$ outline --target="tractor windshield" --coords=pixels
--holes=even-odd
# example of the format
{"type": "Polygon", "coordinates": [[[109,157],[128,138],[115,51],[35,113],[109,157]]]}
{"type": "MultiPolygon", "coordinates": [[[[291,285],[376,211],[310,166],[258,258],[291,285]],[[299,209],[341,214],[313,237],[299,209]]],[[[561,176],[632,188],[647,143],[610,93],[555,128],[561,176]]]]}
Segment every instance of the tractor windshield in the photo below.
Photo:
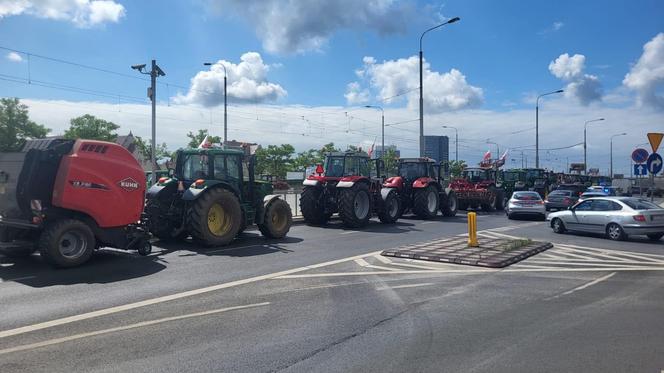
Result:
{"type": "Polygon", "coordinates": [[[541,178],[545,177],[544,176],[544,170],[535,169],[531,169],[526,171],[526,178],[529,180],[541,178]]]}
{"type": "Polygon", "coordinates": [[[327,157],[325,161],[325,166],[324,168],[325,172],[325,176],[330,177],[343,177],[344,173],[344,157],[340,156],[341,157],[327,157]]]}
{"type": "Polygon", "coordinates": [[[463,173],[463,177],[468,180],[472,182],[480,182],[488,179],[487,172],[486,170],[482,170],[478,169],[476,170],[465,170],[463,173]]]}
{"type": "Polygon", "coordinates": [[[417,163],[414,162],[410,163],[402,163],[399,168],[399,176],[409,180],[414,180],[427,175],[426,164],[422,163],[417,163]]]}
{"type": "Polygon", "coordinates": [[[185,154],[182,158],[182,178],[186,180],[209,179],[209,170],[208,157],[207,155],[193,154],[185,154]]]}
{"type": "Polygon", "coordinates": [[[511,172],[507,171],[505,172],[504,173],[504,180],[508,182],[519,181],[520,179],[520,174],[517,172],[511,172]]]}

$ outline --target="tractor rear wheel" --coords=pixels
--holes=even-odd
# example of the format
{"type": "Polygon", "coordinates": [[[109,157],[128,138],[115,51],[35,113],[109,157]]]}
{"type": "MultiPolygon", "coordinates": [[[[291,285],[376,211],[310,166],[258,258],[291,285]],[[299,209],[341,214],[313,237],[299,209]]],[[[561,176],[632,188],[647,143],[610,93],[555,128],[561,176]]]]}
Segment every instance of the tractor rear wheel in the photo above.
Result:
{"type": "Polygon", "coordinates": [[[416,215],[420,218],[425,219],[429,219],[435,217],[437,213],[439,205],[439,194],[437,189],[432,185],[430,185],[425,188],[417,190],[415,193],[413,210],[416,215]]]}
{"type": "Polygon", "coordinates": [[[398,195],[396,191],[392,190],[388,194],[385,199],[382,203],[378,216],[381,222],[385,224],[390,224],[396,222],[398,219],[402,210],[400,197],[398,195]]]}
{"type": "Polygon", "coordinates": [[[452,217],[456,215],[458,210],[458,200],[455,193],[452,191],[448,194],[443,193],[443,197],[440,203],[440,209],[442,214],[447,217],[452,217]]]}
{"type": "Polygon", "coordinates": [[[364,183],[356,183],[353,187],[349,188],[340,189],[338,193],[339,197],[339,215],[345,226],[353,228],[359,228],[367,225],[371,217],[372,207],[372,200],[368,186],[364,183]]]}
{"type": "Polygon", "coordinates": [[[286,236],[292,224],[292,213],[290,207],[286,201],[278,198],[269,203],[264,213],[264,219],[262,224],[258,224],[258,228],[264,237],[271,238],[282,238],[286,236]]]}
{"type": "Polygon", "coordinates": [[[505,206],[505,191],[502,189],[496,189],[496,209],[499,210],[504,210],[505,206]]]}
{"type": "Polygon", "coordinates": [[[90,259],[96,246],[96,242],[94,234],[88,225],[81,221],[73,219],[64,219],[47,226],[41,235],[38,244],[40,255],[49,264],[59,268],[74,267],[82,264],[90,259]]]}
{"type": "Polygon", "coordinates": [[[488,201],[483,201],[480,205],[480,206],[484,211],[491,212],[496,210],[497,200],[497,191],[495,187],[490,185],[489,189],[488,189],[490,193],[488,201]]]}
{"type": "Polygon", "coordinates": [[[161,241],[170,241],[183,240],[187,238],[188,234],[185,229],[174,235],[178,229],[173,222],[166,217],[168,213],[169,207],[166,201],[161,201],[157,199],[149,199],[146,204],[145,210],[150,218],[149,221],[149,229],[151,233],[161,241]]]}
{"type": "Polygon", "coordinates": [[[219,246],[229,244],[237,235],[242,225],[242,213],[240,203],[237,197],[231,192],[225,189],[219,188],[215,188],[206,192],[195,201],[188,211],[188,218],[189,230],[194,240],[202,244],[210,246],[219,246]]]}
{"type": "Polygon", "coordinates": [[[317,226],[326,224],[331,215],[326,214],[324,210],[325,206],[321,203],[323,190],[322,188],[314,187],[305,187],[301,195],[300,202],[300,206],[304,220],[309,225],[317,226]]]}

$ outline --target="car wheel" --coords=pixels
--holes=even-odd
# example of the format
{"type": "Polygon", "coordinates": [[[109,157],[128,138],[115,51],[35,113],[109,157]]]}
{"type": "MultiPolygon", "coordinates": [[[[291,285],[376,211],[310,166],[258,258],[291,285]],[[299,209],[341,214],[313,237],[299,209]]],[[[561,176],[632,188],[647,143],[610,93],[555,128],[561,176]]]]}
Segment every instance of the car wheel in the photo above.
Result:
{"type": "Polygon", "coordinates": [[[514,214],[509,214],[508,212],[507,217],[510,221],[511,220],[514,218],[513,215],[514,214]]]}
{"type": "Polygon", "coordinates": [[[609,239],[616,241],[620,241],[624,240],[628,237],[627,236],[621,226],[617,224],[613,223],[612,223],[607,226],[606,230],[606,234],[609,239]]]}
{"type": "Polygon", "coordinates": [[[564,224],[560,218],[554,218],[551,223],[551,227],[552,227],[554,233],[556,233],[561,234],[566,232],[566,228],[565,228],[564,224]]]}

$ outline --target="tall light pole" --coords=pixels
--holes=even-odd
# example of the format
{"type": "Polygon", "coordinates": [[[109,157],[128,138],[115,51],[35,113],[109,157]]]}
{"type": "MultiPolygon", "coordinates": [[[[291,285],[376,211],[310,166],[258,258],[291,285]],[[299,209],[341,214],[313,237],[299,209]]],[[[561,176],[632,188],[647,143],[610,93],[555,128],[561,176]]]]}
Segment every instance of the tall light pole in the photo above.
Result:
{"type": "Polygon", "coordinates": [[[613,138],[616,137],[628,135],[625,133],[619,133],[621,134],[616,134],[611,136],[610,139],[610,176],[612,180],[613,178],[613,138]]]}
{"type": "Polygon", "coordinates": [[[369,105],[364,106],[367,108],[373,108],[381,110],[382,131],[381,152],[381,158],[385,159],[385,135],[384,137],[385,131],[384,110],[381,106],[369,105]]]}
{"type": "Polygon", "coordinates": [[[596,118],[598,119],[589,120],[585,122],[584,127],[584,174],[587,175],[588,166],[587,165],[587,127],[589,123],[600,121],[604,121],[606,119],[602,118],[596,118]]]}
{"type": "Polygon", "coordinates": [[[424,133],[423,110],[423,58],[422,43],[424,35],[429,32],[439,28],[447,24],[450,24],[458,21],[461,19],[459,17],[455,17],[447,21],[436,26],[430,28],[424,31],[421,35],[419,43],[419,118],[420,130],[419,137],[420,157],[424,157],[424,133]]]}
{"type": "Polygon", "coordinates": [[[539,168],[539,125],[538,121],[539,111],[539,101],[541,97],[553,94],[562,93],[565,91],[561,89],[560,90],[552,91],[547,93],[541,94],[537,96],[536,105],[536,163],[535,168],[539,168]]]}
{"type": "Polygon", "coordinates": [[[151,107],[152,111],[151,120],[151,170],[150,184],[156,183],[156,109],[156,78],[160,76],[166,76],[162,69],[156,64],[156,60],[151,60],[151,69],[149,72],[145,70],[146,64],[132,65],[131,68],[140,72],[141,74],[150,75],[151,79],[151,86],[148,90],[148,96],[151,101],[151,107]]]}
{"type": "Polygon", "coordinates": [[[442,128],[447,128],[456,130],[455,131],[455,159],[457,163],[459,161],[458,144],[458,129],[455,127],[443,125],[442,128]]]}
{"type": "MultiPolygon", "coordinates": [[[[224,70],[224,84],[223,88],[224,92],[224,128],[223,141],[223,145],[225,145],[227,141],[227,72],[226,68],[224,64],[221,64],[224,70]]],[[[214,64],[207,62],[203,64],[205,65],[203,66],[211,66],[214,64]]]]}

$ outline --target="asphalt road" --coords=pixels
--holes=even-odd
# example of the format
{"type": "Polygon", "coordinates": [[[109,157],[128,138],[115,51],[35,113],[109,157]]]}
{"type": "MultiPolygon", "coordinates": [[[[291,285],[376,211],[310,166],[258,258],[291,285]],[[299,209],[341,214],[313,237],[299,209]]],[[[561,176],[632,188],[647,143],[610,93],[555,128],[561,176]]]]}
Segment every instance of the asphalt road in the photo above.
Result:
{"type": "Polygon", "coordinates": [[[664,366],[664,243],[635,238],[627,242],[613,242],[596,235],[553,234],[546,222],[510,221],[501,214],[479,215],[480,238],[525,237],[553,242],[556,247],[502,270],[497,270],[383,257],[377,254],[383,249],[467,233],[465,216],[427,221],[404,219],[392,227],[374,223],[363,231],[344,230],[337,221],[325,229],[295,225],[285,241],[266,241],[255,232],[247,232],[230,247],[201,249],[187,243],[158,248],[147,258],[118,251],[102,250],[84,267],[67,270],[51,270],[37,256],[19,261],[0,256],[0,372],[57,371],[112,372],[246,371],[329,372],[351,371],[410,372],[573,372],[662,372],[664,366]]]}

